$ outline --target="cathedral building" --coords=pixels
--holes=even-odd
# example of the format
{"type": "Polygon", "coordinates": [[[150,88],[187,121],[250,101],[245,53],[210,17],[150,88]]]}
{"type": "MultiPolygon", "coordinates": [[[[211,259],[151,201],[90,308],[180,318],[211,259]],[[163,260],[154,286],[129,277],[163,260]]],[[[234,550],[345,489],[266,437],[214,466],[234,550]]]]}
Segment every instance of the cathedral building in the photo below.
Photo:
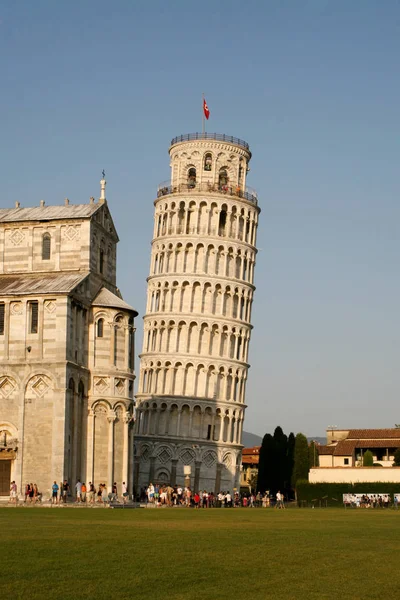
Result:
{"type": "Polygon", "coordinates": [[[17,201],[14,209],[0,209],[0,496],[9,495],[10,481],[15,480],[20,495],[26,483],[37,483],[40,492],[47,495],[54,480],[60,482],[66,478],[73,487],[78,479],[87,483],[105,483],[110,491],[114,480],[120,487],[124,480],[132,492],[133,449],[134,319],[138,313],[124,301],[116,285],[116,249],[118,238],[105,196],[106,181],[101,179],[101,196],[97,203],[92,197],[88,204],[72,205],[66,198],[64,206],[46,206],[43,200],[36,208],[22,208],[17,201]]]}
{"type": "Polygon", "coordinates": [[[251,330],[251,311],[253,299],[257,225],[260,210],[255,192],[245,186],[251,154],[248,144],[242,140],[221,134],[202,134],[182,135],[172,140],[169,150],[172,179],[160,185],[155,203],[155,215],[140,371],[135,441],[135,484],[140,487],[153,483],[190,484],[193,488],[220,491],[239,487],[246,382],[249,367],[248,353],[251,330]]]}

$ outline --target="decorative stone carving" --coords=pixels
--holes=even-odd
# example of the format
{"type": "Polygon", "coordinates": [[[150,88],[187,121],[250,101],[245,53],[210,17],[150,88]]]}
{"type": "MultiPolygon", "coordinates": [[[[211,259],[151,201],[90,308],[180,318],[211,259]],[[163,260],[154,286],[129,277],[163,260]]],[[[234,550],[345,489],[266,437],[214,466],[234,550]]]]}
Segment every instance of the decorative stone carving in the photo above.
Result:
{"type": "Polygon", "coordinates": [[[25,239],[25,235],[23,231],[19,229],[15,229],[10,235],[10,239],[11,243],[15,246],[20,246],[25,239]]]}
{"type": "Polygon", "coordinates": [[[56,309],[56,301],[51,300],[49,301],[45,301],[44,306],[45,309],[48,313],[53,314],[56,309]]]}
{"type": "Polygon", "coordinates": [[[123,396],[125,391],[125,379],[123,378],[116,378],[115,381],[115,391],[117,395],[123,396]]]}
{"type": "Polygon", "coordinates": [[[64,227],[63,230],[63,238],[69,240],[67,241],[72,241],[80,238],[80,228],[79,226],[75,226],[69,225],[71,226],[64,227]]]}
{"type": "Polygon", "coordinates": [[[94,387],[96,391],[96,393],[101,395],[102,394],[108,389],[109,389],[109,382],[108,378],[102,377],[94,377],[94,387]]]}
{"type": "Polygon", "coordinates": [[[150,451],[148,447],[149,446],[143,446],[141,452],[141,460],[145,462],[146,462],[149,460],[150,456],[150,451]]]}
{"type": "Polygon", "coordinates": [[[14,391],[15,390],[17,386],[15,381],[11,378],[6,376],[0,378],[0,394],[5,398],[9,397],[14,391]]]}
{"type": "Polygon", "coordinates": [[[211,451],[205,453],[203,461],[208,468],[210,468],[215,465],[215,464],[217,461],[217,457],[215,452],[211,451]]]}
{"type": "Polygon", "coordinates": [[[23,308],[22,302],[18,301],[14,302],[11,302],[10,307],[10,311],[12,315],[18,315],[22,314],[23,308]]]}
{"type": "Polygon", "coordinates": [[[167,447],[166,446],[162,446],[158,451],[157,456],[161,463],[164,464],[168,462],[171,458],[172,454],[171,450],[167,447]]]}
{"type": "Polygon", "coordinates": [[[43,375],[37,375],[31,379],[28,385],[28,389],[35,393],[36,396],[41,397],[45,395],[47,391],[51,389],[51,380],[47,376],[43,375]]]}
{"type": "Polygon", "coordinates": [[[187,449],[183,449],[180,453],[179,457],[183,464],[190,464],[194,462],[195,457],[195,453],[191,450],[187,449]]]}

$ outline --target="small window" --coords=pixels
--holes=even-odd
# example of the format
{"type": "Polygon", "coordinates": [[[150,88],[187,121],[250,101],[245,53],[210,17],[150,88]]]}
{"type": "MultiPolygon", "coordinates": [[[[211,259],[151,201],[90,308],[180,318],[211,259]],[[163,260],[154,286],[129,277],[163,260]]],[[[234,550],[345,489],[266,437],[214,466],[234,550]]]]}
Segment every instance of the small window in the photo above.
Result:
{"type": "Polygon", "coordinates": [[[103,337],[104,319],[103,320],[102,318],[97,321],[97,336],[98,338],[102,338],[103,337]]]}
{"type": "Polygon", "coordinates": [[[51,237],[49,233],[45,233],[42,238],[42,260],[49,260],[51,256],[51,237]]]}
{"type": "Polygon", "coordinates": [[[194,168],[190,168],[188,172],[188,188],[194,188],[196,185],[196,169],[194,168]]]}
{"type": "Polygon", "coordinates": [[[219,189],[222,191],[227,191],[228,187],[228,180],[229,182],[227,170],[225,168],[221,168],[219,172],[219,179],[218,183],[219,185],[219,189]]]}
{"type": "Polygon", "coordinates": [[[349,465],[349,458],[344,458],[344,465],[349,465]]]}
{"type": "Polygon", "coordinates": [[[29,303],[30,307],[30,333],[34,334],[38,333],[38,301],[34,301],[29,303]]]}
{"type": "Polygon", "coordinates": [[[100,249],[99,264],[99,270],[102,275],[104,271],[104,253],[103,249],[100,249]]]}
{"type": "Polygon", "coordinates": [[[204,158],[204,170],[207,171],[211,171],[212,169],[212,157],[211,153],[207,153],[204,158]]]}
{"type": "Polygon", "coordinates": [[[4,335],[4,331],[5,315],[5,305],[6,304],[2,303],[0,305],[0,335],[4,335]]]}

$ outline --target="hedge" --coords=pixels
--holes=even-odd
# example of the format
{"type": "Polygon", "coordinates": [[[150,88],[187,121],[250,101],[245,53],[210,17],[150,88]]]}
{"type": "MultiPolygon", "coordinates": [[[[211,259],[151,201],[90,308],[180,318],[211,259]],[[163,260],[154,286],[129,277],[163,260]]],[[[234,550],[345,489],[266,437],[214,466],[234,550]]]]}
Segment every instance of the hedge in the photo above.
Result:
{"type": "Polygon", "coordinates": [[[353,484],[349,483],[310,483],[305,480],[299,480],[296,485],[297,499],[299,506],[306,504],[319,504],[331,506],[341,506],[343,502],[343,494],[350,493],[359,494],[390,494],[393,501],[393,494],[400,494],[400,483],[386,483],[382,482],[370,483],[357,483],[353,484]]]}

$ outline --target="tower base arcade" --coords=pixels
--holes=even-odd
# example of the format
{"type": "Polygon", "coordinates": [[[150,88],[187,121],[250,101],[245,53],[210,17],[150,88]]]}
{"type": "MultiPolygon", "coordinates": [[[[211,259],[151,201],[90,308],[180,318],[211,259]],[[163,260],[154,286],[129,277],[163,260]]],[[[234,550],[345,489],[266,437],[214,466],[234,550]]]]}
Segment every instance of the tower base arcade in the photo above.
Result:
{"type": "Polygon", "coordinates": [[[138,398],[135,446],[134,486],[137,494],[151,483],[178,485],[189,485],[193,491],[205,490],[209,492],[232,491],[239,488],[241,453],[241,437],[244,406],[240,405],[240,411],[233,408],[231,403],[210,401],[205,403],[204,398],[168,397],[138,398]],[[186,473],[190,469],[190,479],[186,473]]]}

